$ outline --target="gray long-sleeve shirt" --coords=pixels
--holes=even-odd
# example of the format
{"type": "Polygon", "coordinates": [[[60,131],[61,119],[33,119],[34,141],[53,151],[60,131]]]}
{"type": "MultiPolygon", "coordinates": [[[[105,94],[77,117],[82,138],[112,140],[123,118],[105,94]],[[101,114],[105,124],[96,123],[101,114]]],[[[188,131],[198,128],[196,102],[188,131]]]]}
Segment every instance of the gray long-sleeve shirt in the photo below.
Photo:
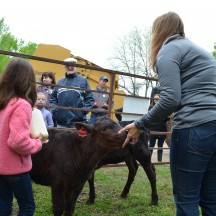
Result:
{"type": "Polygon", "coordinates": [[[106,88],[105,86],[102,90],[99,89],[98,85],[97,87],[92,90],[95,90],[100,91],[101,92],[97,92],[92,92],[93,94],[94,100],[99,103],[99,106],[98,107],[94,107],[94,109],[103,110],[104,110],[106,109],[101,107],[103,103],[107,104],[109,103],[109,94],[104,93],[103,92],[107,92],[108,92],[107,86],[106,88]],[[102,92],[101,91],[102,91],[104,91],[102,92]]]}
{"type": "Polygon", "coordinates": [[[174,36],[165,41],[157,56],[156,66],[159,77],[161,92],[161,98],[157,104],[146,114],[134,123],[139,128],[145,127],[149,129],[169,115],[174,112],[174,129],[180,129],[187,128],[202,124],[216,119],[216,61],[212,55],[189,40],[178,36],[174,36]]]}

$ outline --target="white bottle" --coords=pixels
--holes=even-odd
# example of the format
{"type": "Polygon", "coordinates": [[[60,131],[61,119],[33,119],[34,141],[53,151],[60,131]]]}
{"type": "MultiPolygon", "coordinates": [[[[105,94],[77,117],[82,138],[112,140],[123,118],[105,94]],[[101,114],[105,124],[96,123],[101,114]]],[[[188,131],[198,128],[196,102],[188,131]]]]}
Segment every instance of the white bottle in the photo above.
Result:
{"type": "Polygon", "coordinates": [[[40,110],[36,108],[33,108],[32,115],[32,117],[30,127],[30,132],[31,138],[38,138],[40,134],[42,134],[43,140],[44,141],[48,140],[48,132],[43,118],[42,114],[40,110]]]}

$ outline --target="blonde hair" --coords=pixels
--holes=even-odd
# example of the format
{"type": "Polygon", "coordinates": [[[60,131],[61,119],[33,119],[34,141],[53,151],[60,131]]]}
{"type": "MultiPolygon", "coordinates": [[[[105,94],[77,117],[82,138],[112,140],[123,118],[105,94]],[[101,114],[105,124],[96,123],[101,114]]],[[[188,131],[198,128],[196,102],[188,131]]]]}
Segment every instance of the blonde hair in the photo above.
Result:
{"type": "Polygon", "coordinates": [[[178,34],[183,37],[185,37],[184,29],[184,25],[180,17],[177,13],[173,12],[168,12],[156,18],[154,22],[153,21],[152,32],[152,37],[150,47],[150,64],[151,68],[155,71],[156,59],[157,55],[163,44],[166,39],[174,35],[178,34]]]}
{"type": "Polygon", "coordinates": [[[41,96],[39,95],[44,96],[46,97],[45,93],[41,92],[39,92],[38,91],[37,96],[41,96]]]}

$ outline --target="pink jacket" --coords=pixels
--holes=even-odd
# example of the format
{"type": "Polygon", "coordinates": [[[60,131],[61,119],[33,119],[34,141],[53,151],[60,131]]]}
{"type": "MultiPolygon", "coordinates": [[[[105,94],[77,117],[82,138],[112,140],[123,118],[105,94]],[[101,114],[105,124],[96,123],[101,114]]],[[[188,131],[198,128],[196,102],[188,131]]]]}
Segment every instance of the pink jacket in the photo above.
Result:
{"type": "Polygon", "coordinates": [[[42,145],[40,139],[30,139],[30,124],[32,113],[32,109],[29,103],[25,100],[20,98],[18,99],[12,98],[3,110],[0,110],[0,133],[1,131],[0,140],[0,175],[9,175],[18,174],[30,171],[32,167],[31,155],[37,152],[41,149],[42,145]]]}

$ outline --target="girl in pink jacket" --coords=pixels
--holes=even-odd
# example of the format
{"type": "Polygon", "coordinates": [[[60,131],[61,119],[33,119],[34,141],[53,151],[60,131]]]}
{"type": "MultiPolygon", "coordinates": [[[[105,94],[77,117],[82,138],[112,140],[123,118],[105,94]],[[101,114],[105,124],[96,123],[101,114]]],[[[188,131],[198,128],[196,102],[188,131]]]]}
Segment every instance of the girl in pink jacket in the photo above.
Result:
{"type": "Polygon", "coordinates": [[[31,181],[29,173],[32,167],[31,155],[39,151],[42,146],[41,142],[42,138],[41,136],[36,139],[32,139],[30,136],[30,124],[32,112],[32,109],[36,101],[37,96],[36,91],[36,82],[33,68],[29,62],[21,59],[11,59],[0,79],[0,129],[1,133],[0,140],[0,215],[7,216],[11,214],[12,208],[13,194],[17,200],[19,207],[19,211],[18,216],[24,215],[33,216],[35,207],[31,181]]]}

